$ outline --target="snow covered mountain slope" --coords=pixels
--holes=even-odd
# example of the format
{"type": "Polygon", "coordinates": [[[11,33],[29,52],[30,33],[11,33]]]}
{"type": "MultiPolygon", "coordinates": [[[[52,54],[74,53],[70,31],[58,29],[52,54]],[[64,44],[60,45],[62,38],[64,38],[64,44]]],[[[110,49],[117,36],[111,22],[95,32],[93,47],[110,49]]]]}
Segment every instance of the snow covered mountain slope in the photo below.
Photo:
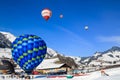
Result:
{"type": "Polygon", "coordinates": [[[17,38],[12,34],[9,32],[0,32],[1,33],[9,40],[12,42],[17,38]]]}
{"type": "MultiPolygon", "coordinates": [[[[11,54],[11,49],[10,48],[12,43],[16,38],[14,35],[9,32],[4,32],[0,31],[0,57],[4,56],[5,57],[11,58],[12,57],[11,54]]],[[[47,48],[47,51],[46,58],[51,58],[57,56],[58,53],[54,50],[50,48],[47,48]]]]}
{"type": "Polygon", "coordinates": [[[3,57],[12,58],[11,51],[11,49],[9,48],[0,48],[0,58],[3,57]]]}
{"type": "MultiPolygon", "coordinates": [[[[97,64],[101,65],[100,64],[104,65],[108,65],[119,64],[120,62],[120,47],[115,46],[113,47],[112,48],[107,50],[103,52],[96,52],[93,56],[89,57],[89,60],[87,61],[90,66],[91,64],[94,65],[99,65],[97,64]]],[[[85,60],[82,62],[87,62],[85,60]]],[[[87,59],[88,59],[88,58],[87,57],[87,59]]]]}
{"type": "Polygon", "coordinates": [[[4,34],[0,33],[0,47],[3,48],[10,48],[11,46],[11,41],[9,39],[8,40],[4,34]]]}
{"type": "MultiPolygon", "coordinates": [[[[80,57],[68,56],[72,58],[73,58],[75,62],[79,65],[83,64],[84,65],[98,65],[99,63],[99,66],[102,62],[103,65],[120,64],[120,47],[116,46],[113,46],[113,47],[105,51],[101,52],[96,52],[92,57],[92,55],[89,57],[80,57]]],[[[12,57],[11,55],[11,51],[10,47],[11,43],[15,40],[16,37],[12,34],[9,32],[1,32],[0,30],[0,57],[4,56],[7,57],[11,58],[12,57]]],[[[46,58],[50,58],[57,57],[57,54],[61,54],[60,53],[50,48],[47,48],[47,51],[46,58]]]]}
{"type": "Polygon", "coordinates": [[[11,52],[11,45],[13,41],[14,41],[16,37],[12,34],[8,32],[1,32],[0,30],[0,57],[4,57],[11,58],[12,57],[11,52]]]}
{"type": "Polygon", "coordinates": [[[50,48],[47,48],[47,51],[46,58],[51,58],[56,57],[58,53],[54,50],[50,48]]]}

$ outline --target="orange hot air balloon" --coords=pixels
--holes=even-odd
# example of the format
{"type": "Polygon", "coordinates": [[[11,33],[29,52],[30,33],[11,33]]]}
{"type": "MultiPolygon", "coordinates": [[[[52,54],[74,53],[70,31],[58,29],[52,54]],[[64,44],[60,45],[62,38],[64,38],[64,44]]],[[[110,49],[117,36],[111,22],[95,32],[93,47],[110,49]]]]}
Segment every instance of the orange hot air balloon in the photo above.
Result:
{"type": "Polygon", "coordinates": [[[52,14],[51,10],[50,10],[46,8],[47,9],[43,9],[41,13],[42,17],[47,21],[51,16],[52,14]]]}

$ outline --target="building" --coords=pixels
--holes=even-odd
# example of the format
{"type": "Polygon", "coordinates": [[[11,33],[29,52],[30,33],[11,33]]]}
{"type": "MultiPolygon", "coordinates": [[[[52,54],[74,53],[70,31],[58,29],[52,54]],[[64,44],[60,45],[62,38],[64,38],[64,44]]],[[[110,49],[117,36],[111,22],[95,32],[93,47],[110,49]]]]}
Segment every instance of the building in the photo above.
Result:
{"type": "Polygon", "coordinates": [[[59,59],[58,58],[55,58],[51,59],[44,59],[42,63],[35,69],[42,74],[67,74],[67,72],[71,70],[71,67],[64,63],[60,63],[59,59]]]}

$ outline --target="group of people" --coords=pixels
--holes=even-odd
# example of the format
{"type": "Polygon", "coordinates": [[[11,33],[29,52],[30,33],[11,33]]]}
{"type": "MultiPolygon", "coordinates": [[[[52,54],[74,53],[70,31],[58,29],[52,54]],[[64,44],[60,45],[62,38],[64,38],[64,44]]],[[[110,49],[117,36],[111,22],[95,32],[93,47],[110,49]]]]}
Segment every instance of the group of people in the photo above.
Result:
{"type": "Polygon", "coordinates": [[[33,75],[29,75],[21,74],[12,74],[8,75],[1,75],[0,78],[2,78],[4,80],[12,79],[13,80],[13,79],[24,80],[31,80],[35,77],[33,75]]]}

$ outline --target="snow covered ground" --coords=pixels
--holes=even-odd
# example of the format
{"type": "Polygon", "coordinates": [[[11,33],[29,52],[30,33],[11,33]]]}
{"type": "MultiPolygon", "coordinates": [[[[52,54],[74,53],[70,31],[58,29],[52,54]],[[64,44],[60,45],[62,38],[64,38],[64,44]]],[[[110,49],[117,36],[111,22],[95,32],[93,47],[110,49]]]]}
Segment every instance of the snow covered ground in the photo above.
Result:
{"type": "MultiPolygon", "coordinates": [[[[115,69],[111,69],[105,70],[108,75],[109,73],[109,76],[101,76],[100,71],[96,71],[96,72],[89,73],[89,75],[85,76],[74,77],[71,79],[70,80],[120,80],[120,68],[113,68],[115,69]]],[[[70,79],[64,78],[47,78],[43,77],[45,78],[35,78],[30,80],[68,80],[70,79]]],[[[9,80],[25,80],[23,79],[10,79],[9,77],[9,80]]],[[[0,80],[8,80],[8,78],[4,79],[1,79],[0,77],[0,80]]]]}

